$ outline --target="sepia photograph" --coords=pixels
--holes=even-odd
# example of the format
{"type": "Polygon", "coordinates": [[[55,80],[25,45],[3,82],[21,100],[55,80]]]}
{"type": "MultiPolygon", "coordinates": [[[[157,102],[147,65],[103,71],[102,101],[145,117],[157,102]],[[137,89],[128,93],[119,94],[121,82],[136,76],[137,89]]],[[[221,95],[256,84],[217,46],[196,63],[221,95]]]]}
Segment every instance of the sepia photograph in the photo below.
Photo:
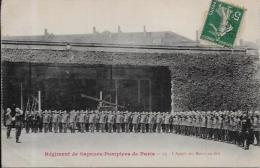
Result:
{"type": "Polygon", "coordinates": [[[104,0],[1,0],[1,167],[10,167],[260,167],[260,22],[260,0],[104,0]]]}

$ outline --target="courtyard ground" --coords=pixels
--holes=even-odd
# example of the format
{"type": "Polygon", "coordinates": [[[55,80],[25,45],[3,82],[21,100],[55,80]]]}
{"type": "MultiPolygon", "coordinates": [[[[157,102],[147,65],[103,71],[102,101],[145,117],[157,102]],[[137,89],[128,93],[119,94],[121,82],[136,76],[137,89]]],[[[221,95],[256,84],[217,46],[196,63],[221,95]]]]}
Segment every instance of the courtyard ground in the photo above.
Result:
{"type": "Polygon", "coordinates": [[[250,150],[244,150],[234,145],[221,142],[213,141],[173,134],[155,133],[150,134],[134,133],[114,133],[110,134],[106,133],[55,133],[35,133],[26,134],[23,129],[21,137],[22,144],[15,143],[14,129],[11,133],[12,139],[6,139],[6,129],[2,127],[2,136],[1,140],[2,150],[2,167],[51,167],[55,166],[64,167],[70,167],[74,166],[81,167],[108,166],[112,167],[119,166],[144,166],[148,167],[163,166],[190,166],[199,167],[203,166],[214,167],[224,166],[241,167],[249,166],[260,167],[260,147],[254,146],[250,146],[250,150]]]}

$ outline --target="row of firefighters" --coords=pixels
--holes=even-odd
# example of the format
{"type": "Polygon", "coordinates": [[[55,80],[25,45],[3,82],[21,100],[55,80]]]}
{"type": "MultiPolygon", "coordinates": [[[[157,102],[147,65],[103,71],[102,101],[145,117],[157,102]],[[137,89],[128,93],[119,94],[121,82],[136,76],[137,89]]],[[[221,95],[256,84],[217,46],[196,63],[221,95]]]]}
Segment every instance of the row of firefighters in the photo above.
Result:
{"type": "Polygon", "coordinates": [[[258,111],[252,112],[245,112],[239,111],[235,112],[225,111],[210,111],[206,112],[198,111],[192,111],[171,113],[167,112],[162,113],[158,112],[132,112],[124,111],[126,112],[117,111],[119,112],[109,111],[77,111],[73,110],[68,112],[66,111],[48,111],[46,110],[41,112],[37,111],[33,112],[26,111],[24,120],[26,132],[29,133],[31,129],[34,132],[53,132],[55,133],[60,132],[66,133],[68,128],[72,134],[77,130],[82,133],[87,132],[110,132],[108,133],[117,132],[117,133],[124,132],[140,132],[145,133],[147,132],[152,133],[156,132],[173,133],[199,137],[206,139],[210,139],[227,142],[239,145],[248,149],[250,143],[254,143],[254,140],[259,147],[260,118],[258,111]]]}
{"type": "Polygon", "coordinates": [[[102,111],[77,111],[73,110],[69,112],[65,111],[48,111],[46,110],[41,112],[37,111],[32,112],[26,111],[24,118],[24,125],[26,133],[33,132],[55,132],[66,133],[68,128],[73,134],[77,130],[82,133],[87,132],[110,132],[108,133],[117,132],[117,133],[124,132],[140,132],[145,133],[147,132],[152,133],[156,132],[173,133],[199,137],[206,139],[211,139],[236,144],[244,147],[248,150],[250,143],[253,144],[256,139],[256,145],[259,145],[260,119],[258,111],[252,112],[253,111],[248,112],[236,111],[238,112],[222,111],[204,112],[194,111],[170,113],[168,112],[161,113],[149,112],[132,112],[124,111],[126,112],[102,111]]]}

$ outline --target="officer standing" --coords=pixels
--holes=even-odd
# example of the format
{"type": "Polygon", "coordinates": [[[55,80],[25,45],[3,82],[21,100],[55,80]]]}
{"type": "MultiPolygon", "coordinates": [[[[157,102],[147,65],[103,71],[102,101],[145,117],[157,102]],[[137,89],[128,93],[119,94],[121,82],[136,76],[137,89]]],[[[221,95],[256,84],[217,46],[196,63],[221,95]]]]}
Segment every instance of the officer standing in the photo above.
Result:
{"type": "Polygon", "coordinates": [[[102,111],[99,119],[100,128],[102,133],[106,132],[105,131],[105,126],[107,121],[107,117],[106,112],[102,111]]]}
{"type": "Polygon", "coordinates": [[[58,123],[59,130],[59,133],[62,133],[62,121],[61,123],[62,117],[62,111],[59,111],[58,113],[59,123],[58,121],[59,125],[58,123]]]}
{"type": "Polygon", "coordinates": [[[108,127],[108,132],[111,133],[113,128],[114,116],[112,112],[113,111],[109,111],[108,116],[108,121],[107,119],[108,127]]]}
{"type": "Polygon", "coordinates": [[[44,129],[44,133],[47,133],[49,129],[50,117],[49,112],[45,111],[43,114],[43,121],[44,129]]]}
{"type": "Polygon", "coordinates": [[[85,111],[85,119],[84,124],[85,122],[85,129],[87,133],[89,130],[89,112],[87,111],[85,111]]]}
{"type": "Polygon", "coordinates": [[[25,116],[25,125],[26,133],[29,133],[30,129],[32,126],[32,117],[33,117],[31,112],[30,111],[26,111],[25,116]]]}
{"type": "Polygon", "coordinates": [[[154,128],[153,130],[155,122],[155,117],[152,112],[150,112],[148,117],[149,131],[151,133],[155,132],[154,131],[154,128]]]}
{"type": "Polygon", "coordinates": [[[146,129],[147,117],[148,116],[144,113],[146,112],[142,112],[141,117],[141,122],[140,120],[141,125],[141,129],[142,133],[145,133],[146,129]]]}
{"type": "Polygon", "coordinates": [[[121,131],[121,124],[123,120],[123,117],[120,112],[117,112],[116,119],[116,127],[117,133],[120,133],[121,131]]]}
{"type": "Polygon", "coordinates": [[[124,113],[124,122],[123,120],[124,124],[124,130],[127,134],[128,133],[131,131],[129,130],[131,118],[131,113],[127,111],[124,113]]]}
{"type": "Polygon", "coordinates": [[[253,132],[253,137],[255,137],[256,141],[256,145],[258,145],[259,147],[260,141],[259,143],[260,129],[260,123],[259,112],[257,111],[255,111],[252,117],[253,132]]]}
{"type": "Polygon", "coordinates": [[[23,111],[18,108],[16,108],[15,111],[16,112],[15,116],[15,120],[16,134],[16,143],[21,143],[19,140],[21,134],[23,119],[23,111]]]}
{"type": "Polygon", "coordinates": [[[7,132],[7,139],[10,139],[11,138],[10,135],[14,119],[11,114],[11,109],[9,108],[7,108],[5,116],[6,116],[6,120],[7,132]]]}
{"type": "Polygon", "coordinates": [[[164,119],[165,131],[164,129],[165,133],[169,133],[169,129],[170,121],[171,116],[170,116],[169,112],[167,113],[165,113],[164,119]]]}
{"type": "Polygon", "coordinates": [[[213,136],[213,114],[211,114],[211,111],[207,117],[207,121],[208,125],[207,123],[208,133],[208,139],[210,139],[211,140],[213,136]]]}
{"type": "Polygon", "coordinates": [[[249,147],[251,140],[250,134],[252,125],[250,119],[245,112],[244,114],[243,112],[241,123],[242,131],[241,129],[242,138],[242,142],[245,150],[248,150],[249,148],[249,147]]]}
{"type": "Polygon", "coordinates": [[[77,120],[79,124],[77,125],[79,125],[79,129],[78,132],[84,133],[85,124],[84,126],[85,122],[85,113],[82,111],[80,111],[80,112],[77,118],[79,118],[77,120]]]}
{"type": "Polygon", "coordinates": [[[75,110],[73,110],[70,112],[69,119],[69,127],[71,131],[71,133],[75,133],[76,123],[76,117],[77,115],[75,110]]]}
{"type": "Polygon", "coordinates": [[[133,116],[133,120],[132,121],[135,134],[136,133],[138,132],[138,126],[140,122],[140,116],[136,111],[133,116]]]}
{"type": "Polygon", "coordinates": [[[55,111],[54,112],[52,119],[52,123],[54,128],[54,133],[57,133],[58,131],[59,123],[60,119],[59,112],[55,111]]]}
{"type": "Polygon", "coordinates": [[[94,112],[92,111],[89,116],[89,120],[90,128],[91,133],[94,133],[95,128],[96,116],[94,112]]]}
{"type": "Polygon", "coordinates": [[[53,123],[52,122],[53,114],[55,111],[50,110],[48,111],[49,117],[49,129],[48,127],[50,133],[51,131],[52,133],[53,123]]]}
{"type": "Polygon", "coordinates": [[[38,128],[36,129],[39,129],[39,132],[42,132],[43,128],[43,116],[42,111],[38,111],[40,112],[37,112],[37,124],[38,122],[37,126],[38,128]]]}
{"type": "Polygon", "coordinates": [[[63,111],[65,112],[62,112],[61,118],[62,128],[63,132],[66,133],[67,133],[68,122],[69,116],[69,115],[67,111],[63,111]]]}
{"type": "Polygon", "coordinates": [[[156,129],[158,133],[160,133],[162,129],[161,125],[162,123],[162,117],[159,111],[158,113],[157,111],[156,116],[156,129]]]}

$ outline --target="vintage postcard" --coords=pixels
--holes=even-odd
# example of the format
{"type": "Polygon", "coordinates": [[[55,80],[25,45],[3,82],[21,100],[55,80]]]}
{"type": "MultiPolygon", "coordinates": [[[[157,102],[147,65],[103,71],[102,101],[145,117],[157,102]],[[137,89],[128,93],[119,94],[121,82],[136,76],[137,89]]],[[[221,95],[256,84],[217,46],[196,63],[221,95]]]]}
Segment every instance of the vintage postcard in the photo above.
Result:
{"type": "Polygon", "coordinates": [[[260,62],[260,0],[108,0],[2,0],[1,6],[1,167],[8,167],[260,167],[260,62]]]}

